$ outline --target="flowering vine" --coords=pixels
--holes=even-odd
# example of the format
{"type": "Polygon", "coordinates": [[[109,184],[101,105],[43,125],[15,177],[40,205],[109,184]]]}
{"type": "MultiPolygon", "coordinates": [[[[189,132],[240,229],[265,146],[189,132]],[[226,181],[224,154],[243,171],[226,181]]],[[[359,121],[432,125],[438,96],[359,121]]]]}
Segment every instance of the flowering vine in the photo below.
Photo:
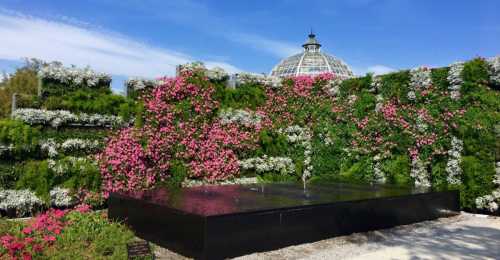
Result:
{"type": "Polygon", "coordinates": [[[449,88],[451,98],[456,100],[460,98],[460,91],[463,80],[461,76],[462,71],[464,67],[464,63],[462,62],[457,62],[452,64],[451,63],[447,79],[450,84],[448,90],[449,88]]]}
{"type": "Polygon", "coordinates": [[[429,68],[425,67],[419,67],[414,69],[410,70],[410,74],[411,76],[409,85],[409,89],[410,89],[407,95],[408,99],[414,101],[415,101],[417,92],[421,92],[421,95],[425,95],[425,91],[431,87],[432,86],[431,71],[429,68]]]}
{"type": "Polygon", "coordinates": [[[456,185],[457,184],[461,184],[461,178],[462,170],[460,165],[461,163],[461,153],[463,150],[463,142],[459,139],[454,136],[452,138],[451,144],[451,148],[448,152],[449,159],[448,160],[446,168],[447,178],[448,183],[456,185]]]}
{"type": "Polygon", "coordinates": [[[487,60],[487,61],[490,66],[490,72],[489,70],[490,76],[490,80],[495,84],[500,85],[500,56],[496,56],[487,60]]]}
{"type": "Polygon", "coordinates": [[[498,203],[500,203],[500,162],[496,162],[495,167],[495,175],[493,181],[493,182],[497,187],[491,194],[483,196],[476,198],[475,203],[478,208],[482,209],[486,209],[492,212],[496,211],[499,207],[498,203]]]}

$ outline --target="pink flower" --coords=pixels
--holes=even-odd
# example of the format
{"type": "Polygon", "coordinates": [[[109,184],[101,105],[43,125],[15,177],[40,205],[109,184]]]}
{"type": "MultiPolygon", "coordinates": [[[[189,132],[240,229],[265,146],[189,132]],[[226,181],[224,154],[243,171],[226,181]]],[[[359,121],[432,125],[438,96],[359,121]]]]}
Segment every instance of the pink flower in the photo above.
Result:
{"type": "Polygon", "coordinates": [[[23,260],[30,260],[32,259],[32,255],[30,253],[26,252],[24,252],[22,256],[23,258],[23,260]]]}
{"type": "Polygon", "coordinates": [[[51,235],[44,235],[43,238],[43,240],[50,243],[56,241],[56,237],[51,235]]]}
{"type": "Polygon", "coordinates": [[[77,211],[81,213],[85,213],[90,211],[91,210],[91,206],[90,206],[87,204],[82,204],[78,205],[75,209],[77,211]]]}

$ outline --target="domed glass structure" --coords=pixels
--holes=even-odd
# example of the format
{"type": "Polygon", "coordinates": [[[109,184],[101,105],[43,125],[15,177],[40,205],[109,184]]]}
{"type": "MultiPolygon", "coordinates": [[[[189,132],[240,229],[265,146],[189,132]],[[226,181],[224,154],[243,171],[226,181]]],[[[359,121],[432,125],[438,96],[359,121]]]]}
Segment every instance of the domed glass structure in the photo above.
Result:
{"type": "Polygon", "coordinates": [[[285,77],[303,75],[315,75],[328,72],[332,73],[339,78],[344,79],[352,77],[354,75],[348,66],[342,60],[320,51],[321,45],[316,39],[316,35],[311,32],[308,37],[307,42],[302,45],[305,50],[301,53],[297,54],[284,59],[272,69],[270,76],[285,77]]]}

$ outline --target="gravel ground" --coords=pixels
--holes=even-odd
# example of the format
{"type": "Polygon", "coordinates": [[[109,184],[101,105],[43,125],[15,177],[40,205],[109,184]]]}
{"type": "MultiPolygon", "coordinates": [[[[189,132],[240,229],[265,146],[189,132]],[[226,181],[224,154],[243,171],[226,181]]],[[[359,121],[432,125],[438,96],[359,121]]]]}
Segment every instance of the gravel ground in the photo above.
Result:
{"type": "MultiPolygon", "coordinates": [[[[457,216],[419,223],[382,230],[364,233],[358,233],[347,236],[337,237],[316,242],[283,248],[278,250],[253,254],[235,258],[239,260],[257,260],[306,259],[310,260],[327,259],[429,259],[468,259],[472,260],[483,259],[500,259],[500,218],[463,213],[457,216]]],[[[157,246],[154,251],[158,259],[189,259],[157,246]]]]}

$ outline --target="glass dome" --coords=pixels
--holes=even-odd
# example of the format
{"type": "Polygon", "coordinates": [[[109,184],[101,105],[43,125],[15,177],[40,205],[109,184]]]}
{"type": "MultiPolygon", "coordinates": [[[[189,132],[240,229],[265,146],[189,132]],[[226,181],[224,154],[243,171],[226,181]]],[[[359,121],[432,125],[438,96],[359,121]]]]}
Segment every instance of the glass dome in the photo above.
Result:
{"type": "Polygon", "coordinates": [[[283,60],[272,69],[270,76],[285,77],[303,75],[315,75],[327,72],[333,73],[333,74],[342,79],[351,78],[353,74],[349,67],[341,60],[325,53],[321,52],[320,48],[321,46],[316,39],[314,34],[311,32],[308,37],[307,42],[303,44],[304,50],[302,53],[291,56],[283,60]]]}

